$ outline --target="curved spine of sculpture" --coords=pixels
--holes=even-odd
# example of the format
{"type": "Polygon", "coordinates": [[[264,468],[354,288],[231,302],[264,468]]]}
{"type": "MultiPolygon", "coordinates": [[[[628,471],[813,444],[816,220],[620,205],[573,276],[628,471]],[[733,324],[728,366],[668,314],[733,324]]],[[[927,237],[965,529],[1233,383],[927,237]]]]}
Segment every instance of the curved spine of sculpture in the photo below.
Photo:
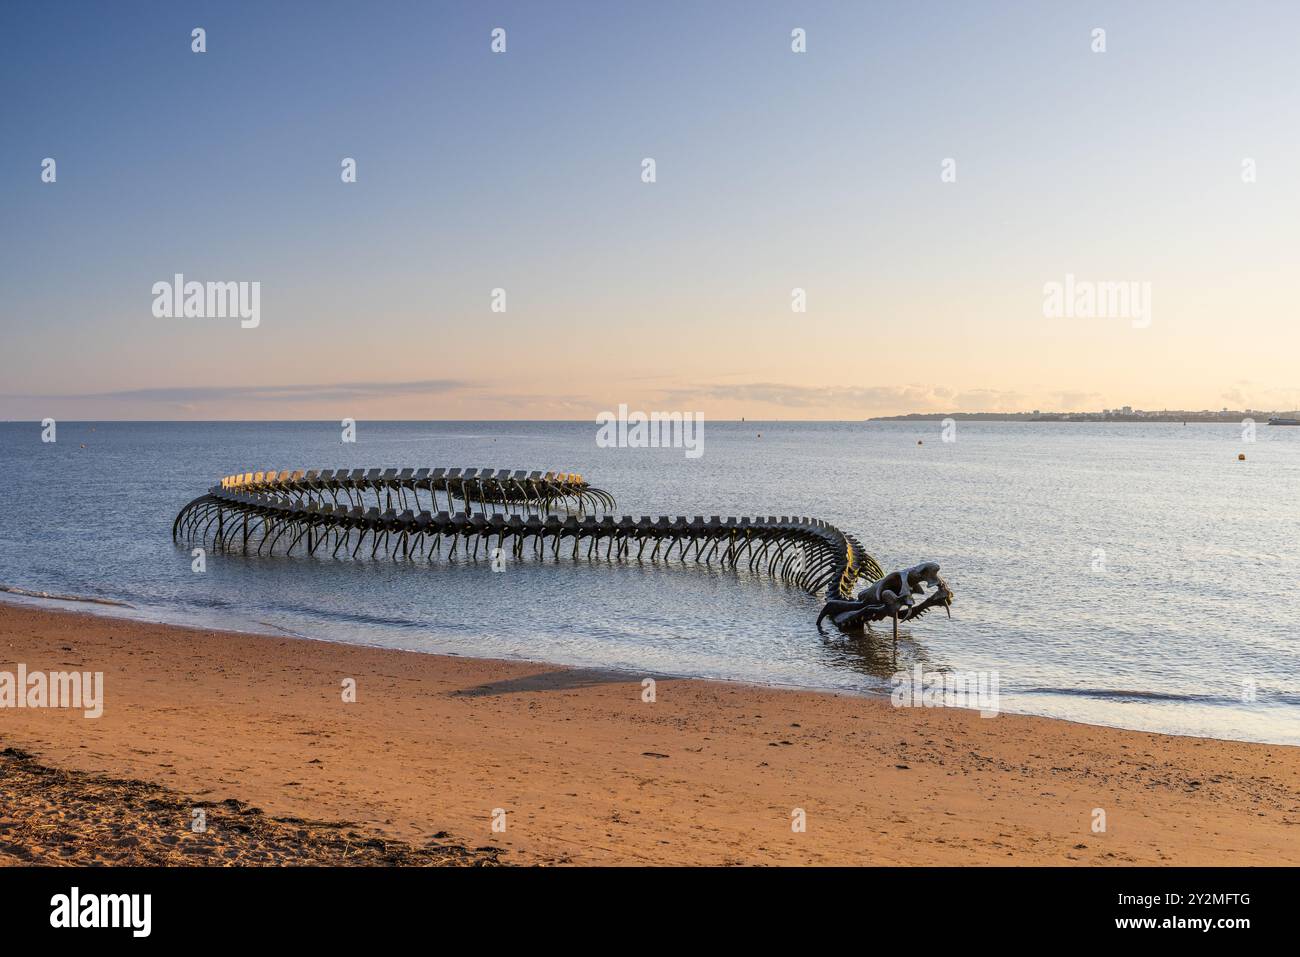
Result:
{"type": "Polygon", "coordinates": [[[615,506],[614,497],[572,473],[478,469],[406,469],[257,471],[228,476],[182,508],[172,526],[174,541],[202,541],[219,550],[263,554],[302,552],[376,556],[380,553],[405,560],[486,553],[559,557],[562,547],[572,558],[597,556],[622,559],[659,560],[700,561],[764,572],[827,599],[817,624],[827,617],[844,631],[890,617],[895,623],[920,616],[936,604],[950,605],[952,596],[933,562],[886,575],[856,539],[822,520],[804,517],[730,518],[640,517],[600,515],[615,506]]]}

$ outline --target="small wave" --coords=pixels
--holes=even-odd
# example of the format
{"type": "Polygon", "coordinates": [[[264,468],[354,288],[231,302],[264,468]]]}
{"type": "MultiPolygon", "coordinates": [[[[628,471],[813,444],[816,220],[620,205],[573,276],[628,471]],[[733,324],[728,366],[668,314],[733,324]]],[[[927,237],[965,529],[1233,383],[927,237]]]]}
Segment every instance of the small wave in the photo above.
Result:
{"type": "Polygon", "coordinates": [[[59,594],[41,591],[35,591],[22,588],[16,586],[0,585],[0,592],[10,593],[26,597],[48,600],[85,603],[97,604],[117,607],[134,608],[129,603],[113,599],[87,596],[59,594]]]}
{"type": "Polygon", "coordinates": [[[258,620],[257,624],[274,629],[289,636],[299,638],[310,638],[310,636],[291,630],[273,622],[258,620]]]}
{"type": "Polygon", "coordinates": [[[409,629],[430,627],[428,622],[408,618],[377,616],[318,607],[277,603],[265,607],[266,611],[286,612],[316,618],[326,619],[332,622],[346,622],[365,625],[388,626],[409,629]]]}
{"type": "MultiPolygon", "coordinates": [[[[1007,693],[1022,695],[1049,695],[1073,697],[1083,697],[1114,701],[1189,703],[1238,706],[1244,704],[1240,695],[1179,694],[1145,690],[1106,689],[1089,688],[1044,688],[1016,689],[1007,693]]],[[[1256,693],[1258,698],[1267,702],[1292,705],[1300,703],[1300,695],[1272,693],[1260,688],[1256,693]]]]}
{"type": "Polygon", "coordinates": [[[182,605],[200,608],[225,608],[238,607],[240,603],[214,597],[192,597],[185,600],[182,605]]]}

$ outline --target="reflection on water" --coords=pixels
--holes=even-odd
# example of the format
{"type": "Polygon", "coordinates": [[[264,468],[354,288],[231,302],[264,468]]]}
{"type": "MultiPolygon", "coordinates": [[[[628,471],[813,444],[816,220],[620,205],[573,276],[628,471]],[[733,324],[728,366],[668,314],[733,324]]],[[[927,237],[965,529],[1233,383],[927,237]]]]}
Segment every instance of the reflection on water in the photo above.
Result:
{"type": "Polygon", "coordinates": [[[840,635],[828,629],[823,636],[823,640],[830,651],[838,656],[838,664],[855,672],[887,682],[897,672],[910,669],[916,664],[922,664],[927,671],[942,671],[948,669],[932,660],[926,652],[922,642],[905,627],[900,627],[898,639],[894,639],[891,627],[876,626],[853,635],[840,635]]]}

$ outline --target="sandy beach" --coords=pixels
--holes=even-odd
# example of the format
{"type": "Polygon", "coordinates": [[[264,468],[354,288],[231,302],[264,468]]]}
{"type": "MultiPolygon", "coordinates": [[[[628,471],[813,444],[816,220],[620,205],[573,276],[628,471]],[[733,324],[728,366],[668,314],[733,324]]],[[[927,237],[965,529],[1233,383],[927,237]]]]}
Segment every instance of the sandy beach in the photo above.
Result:
{"type": "Polygon", "coordinates": [[[893,707],[886,699],[793,691],[717,682],[656,678],[654,701],[646,701],[641,676],[157,625],[0,603],[0,670],[104,672],[103,716],[52,709],[0,709],[0,862],[482,864],[1102,864],[1263,865],[1300,863],[1300,749],[1123,731],[1041,718],[893,707]],[[345,679],[355,679],[356,701],[344,701],[345,679]],[[202,809],[206,831],[191,829],[195,809],[202,809]],[[1105,814],[1105,832],[1094,830],[1098,809],[1105,814]]]}

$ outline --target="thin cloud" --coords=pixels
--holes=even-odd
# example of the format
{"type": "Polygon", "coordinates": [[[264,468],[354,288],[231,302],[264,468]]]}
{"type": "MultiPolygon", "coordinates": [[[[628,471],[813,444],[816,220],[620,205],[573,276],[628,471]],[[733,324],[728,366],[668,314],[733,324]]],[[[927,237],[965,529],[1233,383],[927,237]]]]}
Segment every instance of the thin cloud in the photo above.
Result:
{"type": "Polygon", "coordinates": [[[3,398],[78,400],[138,401],[191,406],[197,403],[242,401],[265,402],[302,402],[376,399],[416,395],[443,394],[475,388],[474,383],[457,380],[434,379],[399,382],[359,382],[262,386],[194,386],[162,387],[73,394],[10,394],[3,398]]]}
{"type": "Polygon", "coordinates": [[[708,400],[758,403],[797,409],[838,409],[853,408],[865,413],[904,409],[908,411],[945,411],[973,408],[1004,408],[1022,403],[1026,397],[1018,392],[999,390],[971,390],[959,391],[940,386],[803,386],[770,382],[714,384],[670,390],[663,394],[663,400],[681,406],[708,400]]]}
{"type": "Polygon", "coordinates": [[[1065,411],[1090,411],[1099,408],[1102,403],[1101,393],[1081,391],[1067,391],[1055,393],[1059,408],[1065,411]]]}

